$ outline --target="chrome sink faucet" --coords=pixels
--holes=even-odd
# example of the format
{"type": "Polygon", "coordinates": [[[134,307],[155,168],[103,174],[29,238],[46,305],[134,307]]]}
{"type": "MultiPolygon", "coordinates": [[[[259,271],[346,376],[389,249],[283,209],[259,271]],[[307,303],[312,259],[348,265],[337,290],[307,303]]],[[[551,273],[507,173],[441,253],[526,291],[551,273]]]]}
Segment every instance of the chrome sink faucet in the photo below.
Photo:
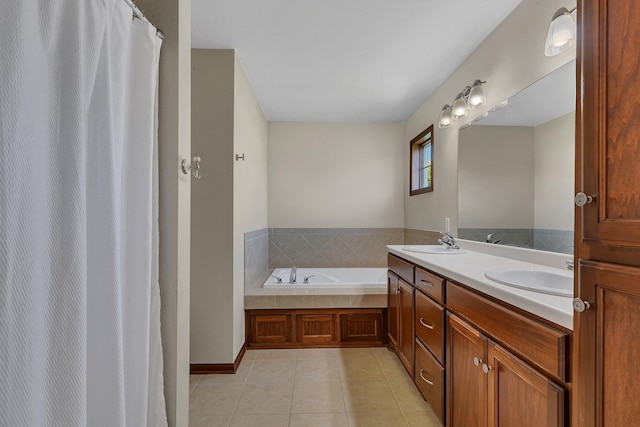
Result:
{"type": "Polygon", "coordinates": [[[496,244],[500,242],[501,240],[496,240],[495,241],[494,236],[500,233],[498,232],[494,232],[496,233],[491,233],[486,236],[485,242],[488,243],[496,244]]]}
{"type": "Polygon", "coordinates": [[[291,269],[290,275],[290,279],[289,283],[291,284],[295,284],[297,283],[296,279],[297,273],[297,267],[293,266],[291,269]]]}
{"type": "Polygon", "coordinates": [[[445,246],[449,249],[455,250],[456,249],[461,249],[456,244],[454,237],[448,233],[444,232],[440,232],[441,236],[442,234],[442,239],[438,239],[438,243],[445,246]]]}

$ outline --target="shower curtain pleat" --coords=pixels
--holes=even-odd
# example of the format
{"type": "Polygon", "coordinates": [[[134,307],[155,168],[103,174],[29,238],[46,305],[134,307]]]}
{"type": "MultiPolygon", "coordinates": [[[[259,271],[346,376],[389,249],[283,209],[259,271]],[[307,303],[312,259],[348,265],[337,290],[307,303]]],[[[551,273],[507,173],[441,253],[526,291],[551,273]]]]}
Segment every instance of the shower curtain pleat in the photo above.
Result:
{"type": "Polygon", "coordinates": [[[122,0],[43,0],[24,2],[3,2],[0,6],[0,426],[167,426],[163,391],[158,272],[157,94],[160,41],[151,25],[133,17],[131,8],[122,0]]]}

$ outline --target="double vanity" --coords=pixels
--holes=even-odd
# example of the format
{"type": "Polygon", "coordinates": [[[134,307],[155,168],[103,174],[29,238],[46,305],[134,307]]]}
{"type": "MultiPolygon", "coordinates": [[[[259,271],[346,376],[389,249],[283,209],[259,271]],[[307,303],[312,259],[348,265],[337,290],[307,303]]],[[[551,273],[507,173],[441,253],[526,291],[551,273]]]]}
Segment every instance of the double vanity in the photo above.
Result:
{"type": "Polygon", "coordinates": [[[564,264],[562,259],[542,265],[475,251],[473,247],[453,250],[440,246],[399,246],[388,246],[388,327],[389,342],[418,388],[445,426],[515,425],[520,426],[563,426],[568,424],[571,383],[570,376],[573,278],[570,270],[558,268],[564,264]]]}

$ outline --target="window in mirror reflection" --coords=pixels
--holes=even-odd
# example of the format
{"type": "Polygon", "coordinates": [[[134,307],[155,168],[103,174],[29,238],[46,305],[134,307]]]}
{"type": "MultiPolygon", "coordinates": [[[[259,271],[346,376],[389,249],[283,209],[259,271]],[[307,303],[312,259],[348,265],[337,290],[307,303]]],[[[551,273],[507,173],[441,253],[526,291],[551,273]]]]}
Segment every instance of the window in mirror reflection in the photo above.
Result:
{"type": "Polygon", "coordinates": [[[410,141],[410,159],[411,181],[410,194],[411,196],[433,191],[433,147],[434,143],[433,138],[433,124],[410,141]]]}

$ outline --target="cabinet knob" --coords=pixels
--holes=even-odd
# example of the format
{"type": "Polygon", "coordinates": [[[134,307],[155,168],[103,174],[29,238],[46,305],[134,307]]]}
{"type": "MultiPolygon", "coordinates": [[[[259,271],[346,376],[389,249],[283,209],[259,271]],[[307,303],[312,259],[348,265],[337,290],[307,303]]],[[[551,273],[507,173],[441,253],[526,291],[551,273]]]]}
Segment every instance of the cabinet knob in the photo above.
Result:
{"type": "Polygon", "coordinates": [[[483,372],[486,374],[487,374],[493,370],[494,369],[490,366],[486,364],[483,364],[482,367],[483,372]]]}
{"type": "Polygon", "coordinates": [[[580,193],[577,193],[574,199],[574,201],[576,206],[581,207],[585,205],[593,202],[593,197],[589,196],[582,192],[578,192],[580,193]]]}
{"type": "Polygon", "coordinates": [[[481,363],[482,365],[482,359],[477,358],[479,357],[474,357],[473,362],[475,366],[480,366],[481,363]]]}
{"type": "Polygon", "coordinates": [[[584,301],[579,298],[574,298],[573,303],[573,307],[576,312],[581,313],[587,309],[589,309],[591,305],[588,301],[584,301]]]}

